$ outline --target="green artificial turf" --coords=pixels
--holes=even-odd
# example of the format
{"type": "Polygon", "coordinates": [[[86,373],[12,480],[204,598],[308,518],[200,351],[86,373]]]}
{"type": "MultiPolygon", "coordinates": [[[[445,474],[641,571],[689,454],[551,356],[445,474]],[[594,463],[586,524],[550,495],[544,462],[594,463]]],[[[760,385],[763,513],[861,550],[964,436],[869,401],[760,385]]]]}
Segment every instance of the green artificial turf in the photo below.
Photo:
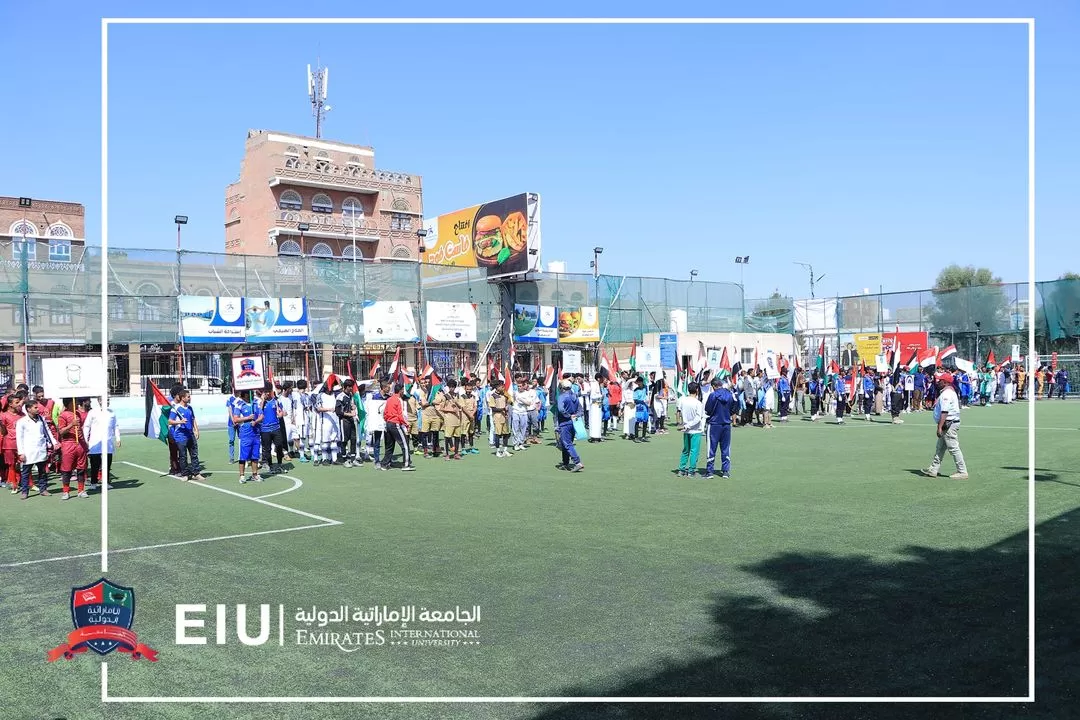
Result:
{"type": "MultiPolygon", "coordinates": [[[[621,440],[579,445],[586,470],[576,474],[555,470],[559,452],[545,444],[500,460],[485,452],[456,462],[419,459],[416,473],[294,465],[301,487],[259,503],[246,498],[292,489],[289,477],[241,486],[227,460],[224,432],[204,432],[200,451],[211,473],[205,487],[164,477],[168,454],[161,442],[129,437],[115,459],[116,489],[109,493],[109,580],[136,588],[138,639],[159,651],[159,663],[136,662],[118,653],[109,656],[110,696],[754,696],[797,695],[1023,696],[1027,691],[1027,404],[965,410],[960,437],[972,477],[966,481],[919,477],[935,446],[929,413],[907,416],[903,426],[852,419],[843,427],[795,418],[772,429],[735,428],[731,480],[675,477],[681,438],[677,432],[640,445],[621,440]],[[352,652],[295,644],[296,608],[343,606],[481,607],[478,645],[447,647],[375,646],[352,652]],[[179,602],[230,606],[229,643],[194,646],[174,645],[174,608],[179,602]],[[257,648],[239,645],[230,616],[236,603],[273,605],[272,643],[257,648]],[[284,647],[277,644],[277,605],[286,608],[284,647]]],[[[4,580],[0,687],[1,717],[199,718],[705,717],[710,707],[638,705],[616,711],[605,706],[475,705],[100,705],[100,659],[91,653],[47,665],[43,657],[70,632],[69,590],[101,576],[99,556],[20,565],[16,563],[99,551],[101,497],[60,502],[58,497],[21,499],[0,496],[0,571],[4,580]]],[[[1037,520],[1053,574],[1067,576],[1080,504],[1080,478],[1075,469],[1077,403],[1038,403],[1037,520]]],[[[740,709],[747,718],[799,717],[812,707],[757,705],[740,709]]],[[[855,706],[831,706],[820,717],[855,717],[855,706]]],[[[1075,657],[1067,644],[1051,647],[1057,665],[1075,657]]],[[[1058,586],[1047,585],[1047,596],[1067,608],[1058,586]]]]}

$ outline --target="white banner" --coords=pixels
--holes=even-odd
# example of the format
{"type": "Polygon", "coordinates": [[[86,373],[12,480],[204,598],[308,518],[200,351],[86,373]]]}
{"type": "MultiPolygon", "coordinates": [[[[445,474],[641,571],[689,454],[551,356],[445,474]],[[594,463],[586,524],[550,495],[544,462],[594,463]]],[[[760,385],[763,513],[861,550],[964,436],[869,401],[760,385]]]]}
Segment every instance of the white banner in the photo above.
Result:
{"type": "Polygon", "coordinates": [[[882,373],[890,372],[891,368],[888,363],[887,355],[883,354],[879,354],[875,356],[875,363],[877,372],[882,373]]]}
{"type": "Polygon", "coordinates": [[[425,322],[427,335],[429,340],[440,342],[452,342],[473,343],[477,341],[477,318],[475,306],[470,303],[456,303],[428,301],[426,305],[426,311],[425,322]]]}
{"type": "Polygon", "coordinates": [[[571,373],[575,374],[582,373],[582,360],[581,351],[573,350],[562,351],[562,358],[563,362],[562,373],[571,373]]]}
{"type": "Polygon", "coordinates": [[[410,301],[368,301],[362,306],[364,329],[364,339],[366,343],[383,343],[420,342],[410,301]]]}
{"type": "Polygon", "coordinates": [[[68,358],[42,358],[42,370],[44,378],[42,385],[47,398],[57,400],[65,398],[98,397],[104,394],[107,384],[107,377],[101,357],[72,357],[68,358]]]}
{"type": "Polygon", "coordinates": [[[835,330],[837,326],[837,302],[835,298],[828,298],[824,299],[807,299],[794,301],[795,332],[801,332],[813,330],[835,330]]]}
{"type": "Polygon", "coordinates": [[[719,371],[723,353],[723,349],[709,349],[707,352],[707,368],[714,373],[719,371]]]}
{"type": "Polygon", "coordinates": [[[1011,358],[1014,363],[1018,364],[1022,362],[1022,358],[1019,344],[1013,344],[1011,348],[1011,358]]]}
{"type": "Polygon", "coordinates": [[[265,374],[263,358],[260,354],[251,356],[234,356],[232,360],[233,388],[237,390],[250,390],[261,389],[265,386],[267,379],[265,374]]]}
{"type": "Polygon", "coordinates": [[[779,378],[779,369],[777,359],[774,350],[768,349],[765,353],[764,371],[767,378],[770,379],[775,379],[779,378]]]}
{"type": "Polygon", "coordinates": [[[662,369],[661,364],[660,347],[637,346],[636,357],[636,369],[640,372],[657,372],[662,369]]]}

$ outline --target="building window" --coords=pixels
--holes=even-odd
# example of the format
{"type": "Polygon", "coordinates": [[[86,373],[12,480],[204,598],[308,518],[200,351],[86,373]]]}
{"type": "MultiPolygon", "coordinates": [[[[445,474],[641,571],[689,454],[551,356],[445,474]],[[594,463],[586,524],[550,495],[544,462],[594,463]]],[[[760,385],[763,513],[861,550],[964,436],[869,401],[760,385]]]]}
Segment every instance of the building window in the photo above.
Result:
{"type": "MultiPolygon", "coordinates": [[[[24,309],[21,303],[17,305],[11,305],[12,311],[12,324],[17,327],[21,328],[24,322],[24,309]]],[[[28,326],[37,326],[37,313],[33,304],[28,304],[26,308],[26,314],[28,317],[28,326]]]]}
{"type": "Polygon", "coordinates": [[[69,263],[71,259],[71,240],[58,240],[54,239],[49,241],[49,262],[69,263]]]}
{"type": "Polygon", "coordinates": [[[288,169],[295,169],[299,167],[299,159],[295,157],[287,157],[285,160],[284,167],[288,169]]]}
{"type": "Polygon", "coordinates": [[[365,165],[357,155],[351,155],[348,160],[347,165],[351,166],[362,167],[365,165]]]}
{"type": "Polygon", "coordinates": [[[162,314],[158,303],[161,296],[161,290],[155,283],[146,282],[139,285],[136,290],[138,309],[137,317],[140,322],[158,322],[162,314]]]}
{"type": "Polygon", "coordinates": [[[391,206],[393,210],[405,212],[407,213],[411,211],[411,206],[407,199],[398,197],[394,199],[391,206]]]}
{"type": "Polygon", "coordinates": [[[72,304],[67,295],[67,289],[62,286],[54,286],[51,293],[53,299],[49,300],[49,321],[52,326],[64,326],[71,325],[72,321],[72,304]]]}
{"type": "Polygon", "coordinates": [[[753,350],[749,348],[742,348],[741,351],[741,361],[744,367],[749,367],[753,360],[753,350]]]}
{"type": "Polygon", "coordinates": [[[393,213],[391,217],[391,230],[398,230],[407,231],[412,229],[412,216],[398,213],[393,213]]]}
{"type": "Polygon", "coordinates": [[[318,213],[333,213],[333,205],[332,201],[328,195],[321,193],[314,195],[312,202],[312,211],[318,213]]]}
{"type": "Polygon", "coordinates": [[[408,247],[402,245],[398,245],[393,249],[391,253],[391,257],[399,259],[407,259],[411,258],[411,253],[408,247]]]}
{"type": "Polygon", "coordinates": [[[334,257],[332,249],[325,243],[320,242],[313,247],[311,251],[312,256],[323,258],[330,258],[334,257]]]}
{"type": "Polygon", "coordinates": [[[301,255],[301,248],[298,242],[291,240],[289,240],[279,245],[279,255],[293,255],[297,256],[301,255]]]}
{"type": "Polygon", "coordinates": [[[356,198],[351,197],[345,199],[342,205],[342,215],[346,220],[353,218],[360,220],[364,217],[364,209],[362,203],[356,198]]]}
{"type": "Polygon", "coordinates": [[[296,191],[290,190],[286,190],[280,195],[279,202],[279,208],[282,210],[300,210],[302,207],[302,200],[300,195],[296,191]]]}
{"type": "Polygon", "coordinates": [[[299,157],[299,152],[297,147],[293,145],[289,145],[284,152],[285,157],[299,157]]]}
{"type": "Polygon", "coordinates": [[[47,233],[50,238],[70,238],[74,236],[72,230],[61,220],[50,225],[47,233]]]}
{"type": "Polygon", "coordinates": [[[362,260],[364,259],[362,251],[350,244],[344,247],[342,253],[341,258],[348,260],[362,260]]]}
{"type": "MultiPolygon", "coordinates": [[[[25,242],[25,256],[28,262],[35,262],[37,259],[37,244],[35,240],[27,238],[25,242]]],[[[21,239],[13,239],[12,246],[12,260],[19,261],[23,260],[24,246],[24,241],[21,239]]]]}
{"type": "Polygon", "coordinates": [[[324,151],[320,151],[316,154],[315,165],[315,171],[320,172],[327,172],[330,168],[330,159],[328,153],[324,151]]]}
{"type": "Polygon", "coordinates": [[[123,321],[125,317],[124,298],[114,296],[110,296],[107,301],[109,318],[113,320],[123,321]]]}

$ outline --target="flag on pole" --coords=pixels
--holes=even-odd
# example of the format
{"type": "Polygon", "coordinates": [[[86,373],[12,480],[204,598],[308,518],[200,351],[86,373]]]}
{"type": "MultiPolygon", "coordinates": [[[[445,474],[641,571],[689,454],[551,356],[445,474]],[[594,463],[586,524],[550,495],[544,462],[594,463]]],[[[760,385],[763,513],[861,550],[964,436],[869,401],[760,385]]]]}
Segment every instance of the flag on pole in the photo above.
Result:
{"type": "Polygon", "coordinates": [[[944,360],[956,354],[957,350],[955,345],[950,345],[939,352],[936,363],[939,367],[943,365],[944,360]]]}
{"type": "Polygon", "coordinates": [[[602,349],[601,354],[600,366],[601,372],[605,374],[610,377],[611,373],[611,369],[606,351],[602,349]]]}
{"type": "Polygon", "coordinates": [[[425,365],[420,375],[421,378],[426,377],[433,374],[434,370],[430,364],[425,364],[425,365]]]}
{"type": "Polygon", "coordinates": [[[631,373],[636,373],[636,349],[637,345],[635,340],[632,345],[629,361],[630,369],[631,373]]]}
{"type": "Polygon", "coordinates": [[[171,404],[155,383],[150,378],[146,378],[146,385],[144,390],[146,411],[144,429],[144,436],[153,439],[158,439],[166,443],[168,442],[168,418],[172,408],[171,404]]]}
{"type": "Polygon", "coordinates": [[[429,393],[428,400],[429,404],[433,402],[437,394],[443,387],[443,382],[437,373],[433,368],[430,374],[431,380],[431,389],[429,393]]]}
{"type": "Polygon", "coordinates": [[[706,348],[703,342],[699,340],[698,343],[698,351],[697,356],[692,368],[696,375],[700,376],[707,367],[708,364],[706,348]]]}
{"type": "Polygon", "coordinates": [[[267,383],[274,387],[274,381],[272,367],[268,362],[267,367],[267,383]]]}
{"type": "MultiPolygon", "coordinates": [[[[1057,352],[1052,352],[1051,361],[1051,371],[1056,371],[1058,361],[1057,356],[1057,352]]],[[[993,357],[992,350],[989,357],[991,358],[993,357]]],[[[987,362],[992,362],[991,360],[987,362]]]]}
{"type": "Polygon", "coordinates": [[[801,352],[797,350],[792,356],[793,362],[793,366],[795,370],[801,370],[801,364],[799,358],[801,352]]]}
{"type": "Polygon", "coordinates": [[[351,364],[351,360],[347,360],[347,369],[349,377],[349,378],[353,380],[353,381],[355,385],[355,377],[354,377],[352,368],[351,364]]]}
{"type": "Polygon", "coordinates": [[[825,374],[825,341],[823,337],[821,343],[816,366],[820,377],[824,378],[825,374]]]}
{"type": "Polygon", "coordinates": [[[754,358],[754,369],[757,370],[761,367],[759,365],[758,352],[758,347],[755,343],[754,358]]]}
{"type": "MultiPolygon", "coordinates": [[[[987,367],[991,367],[995,365],[995,358],[992,350],[988,353],[987,362],[987,367]]],[[[1056,352],[1053,355],[1053,361],[1052,368],[1056,363],[1056,352]]]]}
{"type": "Polygon", "coordinates": [[[927,349],[926,349],[919,358],[919,368],[926,368],[934,365],[937,361],[938,349],[937,345],[927,349]]]}
{"type": "Polygon", "coordinates": [[[849,395],[849,405],[853,404],[855,400],[859,386],[861,386],[862,378],[862,373],[857,373],[853,370],[851,377],[852,378],[851,385],[851,389],[849,395]]]}
{"type": "Polygon", "coordinates": [[[509,367],[512,368],[516,367],[516,350],[515,345],[511,339],[510,346],[510,362],[509,367]]]}
{"type": "Polygon", "coordinates": [[[906,367],[908,371],[913,373],[918,369],[919,365],[919,353],[917,348],[913,349],[910,357],[906,364],[906,367]]]}
{"type": "Polygon", "coordinates": [[[555,371],[554,367],[549,365],[546,370],[544,380],[544,388],[550,388],[553,378],[555,371]]]}
{"type": "Polygon", "coordinates": [[[399,369],[400,351],[400,346],[395,350],[395,354],[389,370],[390,381],[393,383],[394,382],[399,369]]]}
{"type": "Polygon", "coordinates": [[[612,372],[618,375],[620,372],[620,368],[617,356],[617,352],[613,351],[611,358],[611,366],[612,372]]]}

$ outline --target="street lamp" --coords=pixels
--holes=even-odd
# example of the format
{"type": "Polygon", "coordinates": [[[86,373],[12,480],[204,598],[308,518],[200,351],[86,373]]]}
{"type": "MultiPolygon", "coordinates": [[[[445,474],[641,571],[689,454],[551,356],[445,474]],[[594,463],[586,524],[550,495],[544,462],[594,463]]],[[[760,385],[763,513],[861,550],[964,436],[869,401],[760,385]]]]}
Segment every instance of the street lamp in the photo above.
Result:
{"type": "MultiPolygon", "coordinates": [[[[300,238],[301,256],[305,256],[304,233],[310,229],[310,225],[308,223],[300,222],[297,227],[298,227],[300,238]]],[[[355,246],[354,249],[355,252],[355,246]]]]}
{"type": "Polygon", "coordinates": [[[743,292],[745,296],[744,277],[744,266],[750,262],[750,255],[745,256],[735,256],[735,263],[740,266],[740,285],[743,289],[743,292]]]}
{"type": "MultiPolygon", "coordinates": [[[[424,315],[421,264],[423,261],[423,254],[426,250],[425,241],[429,231],[421,227],[416,232],[418,240],[417,269],[417,286],[419,318],[422,331],[421,336],[425,362],[430,362],[428,355],[427,336],[426,319],[424,315]]],[[[419,361],[416,364],[416,372],[419,373],[421,369],[419,361]]]]}
{"type": "MultiPolygon", "coordinates": [[[[176,292],[178,296],[182,293],[181,274],[181,226],[188,224],[188,216],[184,215],[175,215],[174,219],[177,229],[176,258],[177,265],[176,280],[176,292]]],[[[185,347],[183,337],[183,332],[182,321],[178,306],[177,318],[178,324],[177,328],[180,347],[180,352],[178,357],[179,363],[179,380],[183,383],[184,373],[185,347]]],[[[103,344],[107,339],[103,338],[103,344]]]]}
{"type": "Polygon", "coordinates": [[[188,223],[188,216],[184,215],[175,215],[174,220],[177,227],[177,241],[176,250],[178,254],[181,250],[181,226],[188,223]]]}
{"type": "Polygon", "coordinates": [[[976,328],[976,337],[975,360],[977,366],[979,362],[979,346],[981,326],[981,322],[977,321],[974,324],[976,328]]]}

